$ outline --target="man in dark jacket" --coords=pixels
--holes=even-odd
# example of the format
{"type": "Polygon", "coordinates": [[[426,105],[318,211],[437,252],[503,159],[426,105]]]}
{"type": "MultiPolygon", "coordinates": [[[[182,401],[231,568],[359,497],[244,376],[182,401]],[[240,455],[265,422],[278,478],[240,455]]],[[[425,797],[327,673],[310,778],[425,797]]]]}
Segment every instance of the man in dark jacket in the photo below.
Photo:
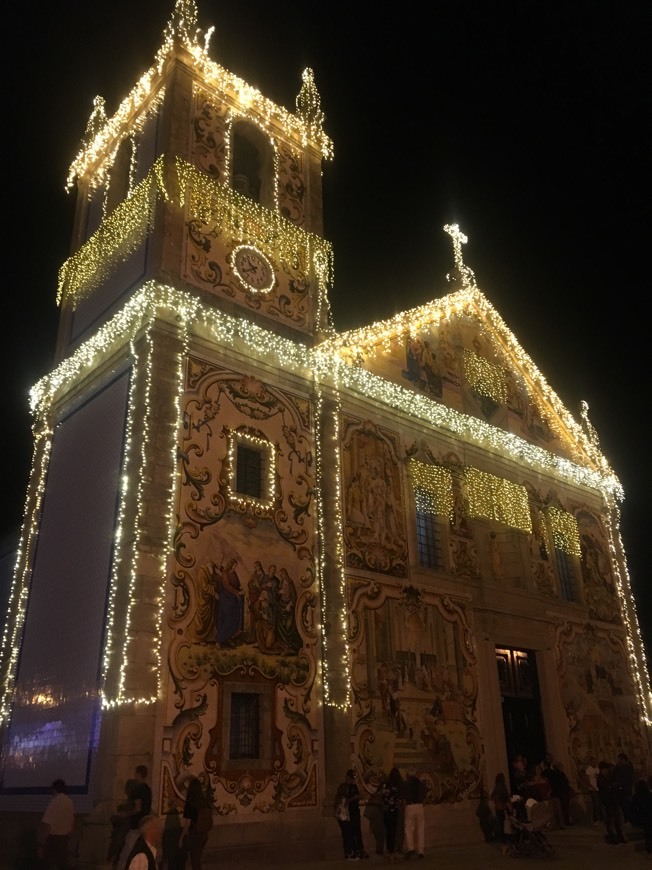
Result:
{"type": "Polygon", "coordinates": [[[621,817],[621,811],[618,799],[617,788],[613,780],[613,765],[605,761],[601,761],[598,766],[599,770],[597,778],[597,784],[603,809],[603,814],[606,830],[606,841],[611,844],[616,844],[627,842],[622,830],[621,817]]]}
{"type": "Polygon", "coordinates": [[[620,753],[617,757],[617,762],[612,771],[613,780],[617,793],[617,797],[623,817],[625,822],[631,823],[631,803],[634,789],[635,775],[633,766],[626,753],[620,753]]]}

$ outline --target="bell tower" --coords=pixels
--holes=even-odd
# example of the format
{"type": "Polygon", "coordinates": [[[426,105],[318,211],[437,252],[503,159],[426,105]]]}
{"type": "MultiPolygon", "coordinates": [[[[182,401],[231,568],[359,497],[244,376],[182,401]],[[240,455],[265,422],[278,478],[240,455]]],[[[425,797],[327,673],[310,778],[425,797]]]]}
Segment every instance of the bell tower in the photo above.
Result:
{"type": "MultiPolygon", "coordinates": [[[[332,153],[312,69],[304,70],[293,112],[275,104],[209,57],[210,33],[199,32],[195,0],[177,0],[153,63],[111,115],[102,97],[96,97],[79,152],[70,166],[67,187],[78,191],[70,256],[60,269],[56,296],[61,310],[54,369],[32,389],[35,443],[22,535],[1,656],[2,775],[0,809],[7,812],[43,811],[53,779],[63,777],[79,811],[87,816],[78,857],[103,863],[108,819],[137,763],[147,765],[158,813],[182,806],[191,763],[217,805],[227,807],[229,781],[246,781],[252,768],[269,804],[319,807],[319,755],[306,751],[293,763],[279,738],[294,713],[292,743],[308,748],[322,725],[307,684],[319,675],[318,609],[314,386],[306,354],[332,332],[328,299],[333,257],[323,233],[321,172],[332,153]],[[246,574],[260,558],[275,559],[281,576],[269,579],[275,595],[286,595],[288,617],[278,638],[264,634],[241,599],[237,634],[215,602],[226,572],[246,574]],[[236,710],[261,710],[255,763],[224,760],[225,746],[238,747],[239,733],[228,735],[236,710]],[[242,661],[261,656],[257,643],[265,645],[266,660],[234,683],[225,636],[242,661]],[[188,671],[187,650],[210,657],[208,670],[188,671]],[[205,688],[196,683],[201,672],[210,680],[205,688]],[[301,632],[293,608],[302,608],[301,632]],[[47,643],[56,626],[55,650],[47,643]]],[[[253,812],[242,792],[241,811],[253,812]]]]}
{"type": "Polygon", "coordinates": [[[199,33],[195,0],[178,0],[164,34],[164,41],[152,66],[110,118],[102,98],[97,96],[80,151],[70,167],[67,186],[79,190],[71,256],[60,270],[58,297],[62,312],[58,351],[61,359],[109,318],[148,280],[159,280],[196,295],[202,302],[309,343],[330,333],[330,319],[327,292],[332,273],[332,249],[323,236],[321,175],[323,161],[332,158],[332,143],[323,130],[323,115],[312,69],[304,70],[294,113],[284,109],[211,60],[208,53],[211,31],[204,37],[199,33]]]}

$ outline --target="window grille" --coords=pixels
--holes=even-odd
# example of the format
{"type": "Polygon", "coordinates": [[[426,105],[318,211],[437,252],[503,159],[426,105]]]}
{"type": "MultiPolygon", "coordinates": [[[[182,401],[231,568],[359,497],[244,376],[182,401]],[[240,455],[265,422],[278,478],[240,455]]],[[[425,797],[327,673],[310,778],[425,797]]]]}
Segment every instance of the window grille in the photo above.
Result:
{"type": "Polygon", "coordinates": [[[248,446],[242,443],[238,443],[237,448],[236,490],[238,494],[260,499],[263,495],[263,475],[264,465],[262,452],[254,447],[248,446]]]}
{"type": "Polygon", "coordinates": [[[260,719],[261,695],[252,693],[239,693],[233,692],[231,696],[230,749],[230,759],[256,759],[260,757],[260,719]]]}

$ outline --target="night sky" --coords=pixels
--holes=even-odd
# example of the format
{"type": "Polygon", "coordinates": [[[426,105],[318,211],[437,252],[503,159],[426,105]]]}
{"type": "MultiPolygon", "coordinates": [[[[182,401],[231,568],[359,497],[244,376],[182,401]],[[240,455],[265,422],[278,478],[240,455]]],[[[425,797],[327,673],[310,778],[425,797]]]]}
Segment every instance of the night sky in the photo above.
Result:
{"type": "MultiPolygon", "coordinates": [[[[646,262],[651,228],[650,9],[648,2],[444,2],[395,6],[372,3],[226,2],[198,0],[200,29],[214,25],[210,57],[292,111],[304,67],[312,67],[336,157],[324,165],[325,234],[335,249],[335,280],[331,301],[336,329],[348,329],[430,301],[446,292],[445,276],[452,266],[452,248],[442,225],[457,222],[469,238],[463,253],[481,288],[575,418],[584,399],[603,450],[623,485],[622,532],[647,648],[652,649],[652,596],[645,557],[650,479],[648,433],[650,284],[646,262]]],[[[7,274],[2,350],[8,393],[3,440],[3,525],[7,533],[20,526],[31,453],[28,390],[50,368],[57,329],[56,286],[58,268],[69,254],[75,195],[64,192],[68,167],[77,153],[95,95],[103,95],[110,115],[154,59],[174,0],[74,0],[29,13],[16,34],[22,51],[6,70],[4,161],[9,187],[5,225],[7,274]]]]}

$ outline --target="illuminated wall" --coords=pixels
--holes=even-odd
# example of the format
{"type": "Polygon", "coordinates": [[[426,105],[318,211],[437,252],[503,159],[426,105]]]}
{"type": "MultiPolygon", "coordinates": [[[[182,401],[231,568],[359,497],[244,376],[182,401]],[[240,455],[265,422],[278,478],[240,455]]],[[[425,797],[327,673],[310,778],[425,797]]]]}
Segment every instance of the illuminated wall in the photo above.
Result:
{"type": "Polygon", "coordinates": [[[315,806],[318,799],[317,766],[311,747],[320,726],[317,701],[320,638],[317,631],[319,600],[317,584],[314,493],[315,477],[312,409],[306,398],[279,389],[253,375],[228,370],[192,356],[187,361],[183,399],[183,426],[179,442],[179,486],[173,570],[168,578],[174,595],[167,621],[167,665],[169,672],[163,753],[162,811],[183,806],[185,781],[192,772],[206,782],[220,815],[260,813],[292,806],[315,806]],[[240,761],[230,756],[229,739],[232,693],[249,691],[260,696],[266,728],[259,758],[240,761]],[[263,489],[258,499],[238,492],[237,455],[239,444],[260,451],[265,463],[263,489]]]}
{"type": "Polygon", "coordinates": [[[118,503],[119,480],[123,448],[129,373],[125,373],[79,406],[58,423],[53,435],[44,501],[16,681],[14,700],[3,755],[3,793],[48,792],[53,779],[63,777],[72,791],[87,793],[99,734],[101,697],[100,675],[118,503]]]}

